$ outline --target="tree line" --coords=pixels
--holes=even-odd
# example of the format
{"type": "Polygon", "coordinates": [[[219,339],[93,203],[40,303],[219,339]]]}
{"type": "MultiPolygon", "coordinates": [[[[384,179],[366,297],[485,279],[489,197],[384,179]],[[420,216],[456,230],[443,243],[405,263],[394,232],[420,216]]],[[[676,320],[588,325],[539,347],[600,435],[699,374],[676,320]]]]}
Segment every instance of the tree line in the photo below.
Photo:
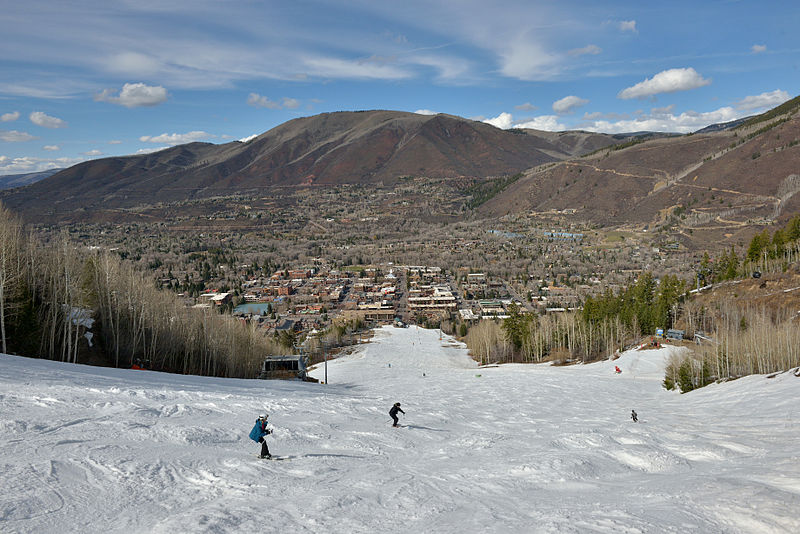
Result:
{"type": "Polygon", "coordinates": [[[206,309],[189,309],[173,293],[159,290],[150,276],[139,271],[112,253],[79,249],[65,237],[56,242],[44,245],[25,233],[21,221],[0,204],[0,352],[79,363],[92,351],[101,353],[108,363],[116,367],[129,367],[137,361],[147,361],[150,368],[172,372],[230,377],[254,377],[265,355],[283,352],[276,342],[264,336],[252,326],[206,309]],[[95,321],[89,330],[86,322],[89,317],[95,321]],[[93,334],[90,340],[85,335],[88,330],[93,334]]]}
{"type": "Polygon", "coordinates": [[[631,284],[617,292],[607,289],[602,295],[587,296],[580,311],[539,316],[523,312],[512,303],[506,319],[484,320],[468,328],[464,323],[459,330],[474,357],[482,364],[513,362],[585,362],[612,356],[615,352],[640,342],[641,336],[654,334],[658,328],[669,329],[679,324],[693,332],[702,330],[711,341],[697,348],[692,355],[676,357],[667,366],[664,387],[685,392],[718,380],[725,380],[756,373],[773,373],[800,366],[800,330],[797,326],[797,312],[786,308],[745,305],[730,300],[711,309],[693,301],[689,291],[695,283],[720,282],[750,277],[754,272],[784,272],[800,265],[800,216],[796,216],[771,234],[766,229],[754,236],[741,259],[734,250],[724,251],[713,261],[706,253],[698,268],[697,280],[690,282],[669,274],[658,280],[650,272],[644,272],[631,284]]]}

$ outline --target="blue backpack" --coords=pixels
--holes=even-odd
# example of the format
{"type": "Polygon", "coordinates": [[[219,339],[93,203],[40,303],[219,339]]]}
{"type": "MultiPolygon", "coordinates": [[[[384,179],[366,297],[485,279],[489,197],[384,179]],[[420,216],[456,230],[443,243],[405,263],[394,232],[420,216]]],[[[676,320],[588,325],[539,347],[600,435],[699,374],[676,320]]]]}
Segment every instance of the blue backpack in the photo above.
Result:
{"type": "Polygon", "coordinates": [[[260,421],[257,420],[254,426],[249,435],[250,439],[258,443],[259,439],[266,433],[262,430],[260,421]]]}

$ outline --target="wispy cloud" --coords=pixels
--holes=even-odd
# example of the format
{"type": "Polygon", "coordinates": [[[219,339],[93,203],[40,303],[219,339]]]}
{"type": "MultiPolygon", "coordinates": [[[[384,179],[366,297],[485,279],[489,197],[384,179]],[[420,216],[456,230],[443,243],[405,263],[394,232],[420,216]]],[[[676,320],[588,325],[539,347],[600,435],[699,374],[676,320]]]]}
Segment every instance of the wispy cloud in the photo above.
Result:
{"type": "Polygon", "coordinates": [[[705,86],[711,84],[711,80],[704,78],[692,68],[676,68],[660,72],[654,76],[625,89],[618,93],[618,98],[624,99],[645,98],[664,93],[670,93],[689,90],[705,86]]]}
{"type": "Polygon", "coordinates": [[[568,51],[568,55],[572,56],[591,55],[596,55],[601,54],[602,50],[598,45],[591,44],[584,47],[580,48],[573,49],[568,51]]]}
{"type": "Polygon", "coordinates": [[[318,77],[339,79],[390,80],[396,80],[412,78],[414,74],[411,70],[394,65],[366,60],[355,60],[333,57],[316,56],[306,58],[303,63],[305,72],[318,77]]]}
{"type": "Polygon", "coordinates": [[[570,113],[579,107],[581,107],[589,103],[589,100],[572,95],[570,95],[556,101],[552,104],[553,111],[560,115],[570,113]]]}
{"type": "Polygon", "coordinates": [[[103,152],[97,149],[93,149],[82,153],[82,155],[89,157],[95,157],[103,155],[103,152]]]}
{"type": "Polygon", "coordinates": [[[143,83],[125,83],[117,95],[117,90],[109,89],[104,90],[100,93],[95,95],[94,100],[100,102],[105,102],[124,106],[128,108],[156,106],[164,102],[168,99],[168,92],[163,86],[149,86],[143,83]]]}
{"type": "Polygon", "coordinates": [[[755,54],[766,52],[767,48],[767,46],[762,44],[754,44],[751,48],[751,52],[755,54]]]}
{"type": "Polygon", "coordinates": [[[530,81],[553,79],[561,72],[561,58],[556,54],[547,50],[541,43],[525,38],[520,38],[515,41],[511,41],[505,49],[500,51],[500,70],[503,75],[513,78],[530,81]]]}
{"type": "Polygon", "coordinates": [[[57,145],[45,145],[44,147],[43,145],[43,150],[50,151],[59,151],[60,149],[61,148],[57,145]]]}
{"type": "Polygon", "coordinates": [[[67,127],[67,123],[61,119],[46,114],[43,112],[37,111],[31,113],[29,116],[30,121],[34,124],[45,128],[56,129],[67,127]]]}
{"type": "Polygon", "coordinates": [[[34,140],[39,138],[25,132],[21,132],[16,130],[12,130],[8,131],[4,130],[0,130],[0,140],[7,142],[24,142],[34,140]]]}
{"type": "Polygon", "coordinates": [[[426,115],[436,115],[439,113],[437,112],[432,110],[426,109],[419,109],[414,111],[415,114],[426,115]]]}
{"type": "Polygon", "coordinates": [[[142,136],[138,139],[142,142],[165,144],[171,146],[203,140],[216,137],[215,135],[202,131],[192,131],[187,133],[181,134],[176,133],[170,134],[165,133],[155,136],[142,136]]]}
{"type": "Polygon", "coordinates": [[[638,33],[637,25],[636,24],[636,20],[624,20],[619,22],[618,27],[620,31],[627,32],[638,33]]]}
{"type": "Polygon", "coordinates": [[[11,112],[0,115],[0,122],[10,122],[15,121],[20,117],[20,113],[16,111],[15,112],[11,112]]]}
{"type": "Polygon", "coordinates": [[[515,110],[526,111],[535,111],[538,107],[528,102],[526,102],[526,103],[514,106],[515,110]]]}

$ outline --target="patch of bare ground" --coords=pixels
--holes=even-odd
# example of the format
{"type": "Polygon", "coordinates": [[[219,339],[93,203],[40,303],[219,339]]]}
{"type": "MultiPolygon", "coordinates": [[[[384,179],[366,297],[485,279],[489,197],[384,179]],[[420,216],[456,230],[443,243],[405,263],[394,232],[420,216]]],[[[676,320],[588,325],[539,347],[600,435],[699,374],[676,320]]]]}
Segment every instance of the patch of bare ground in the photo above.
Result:
{"type": "Polygon", "coordinates": [[[712,309],[718,309],[724,306],[734,305],[743,310],[750,309],[767,311],[773,317],[789,316],[793,315],[795,321],[800,322],[800,265],[795,265],[791,270],[781,273],[770,273],[764,274],[759,278],[753,278],[723,282],[714,286],[710,291],[702,292],[693,299],[694,303],[712,309]]]}

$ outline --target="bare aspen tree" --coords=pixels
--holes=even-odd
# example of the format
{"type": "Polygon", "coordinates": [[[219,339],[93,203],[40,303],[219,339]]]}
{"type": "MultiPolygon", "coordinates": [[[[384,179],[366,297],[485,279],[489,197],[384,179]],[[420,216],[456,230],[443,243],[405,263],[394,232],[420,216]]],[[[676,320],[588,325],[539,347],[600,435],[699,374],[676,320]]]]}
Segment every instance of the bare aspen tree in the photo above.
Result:
{"type": "Polygon", "coordinates": [[[21,269],[22,265],[19,260],[21,255],[21,224],[13,215],[0,204],[0,352],[8,353],[6,326],[7,315],[11,310],[11,304],[22,280],[23,273],[21,269]]]}

